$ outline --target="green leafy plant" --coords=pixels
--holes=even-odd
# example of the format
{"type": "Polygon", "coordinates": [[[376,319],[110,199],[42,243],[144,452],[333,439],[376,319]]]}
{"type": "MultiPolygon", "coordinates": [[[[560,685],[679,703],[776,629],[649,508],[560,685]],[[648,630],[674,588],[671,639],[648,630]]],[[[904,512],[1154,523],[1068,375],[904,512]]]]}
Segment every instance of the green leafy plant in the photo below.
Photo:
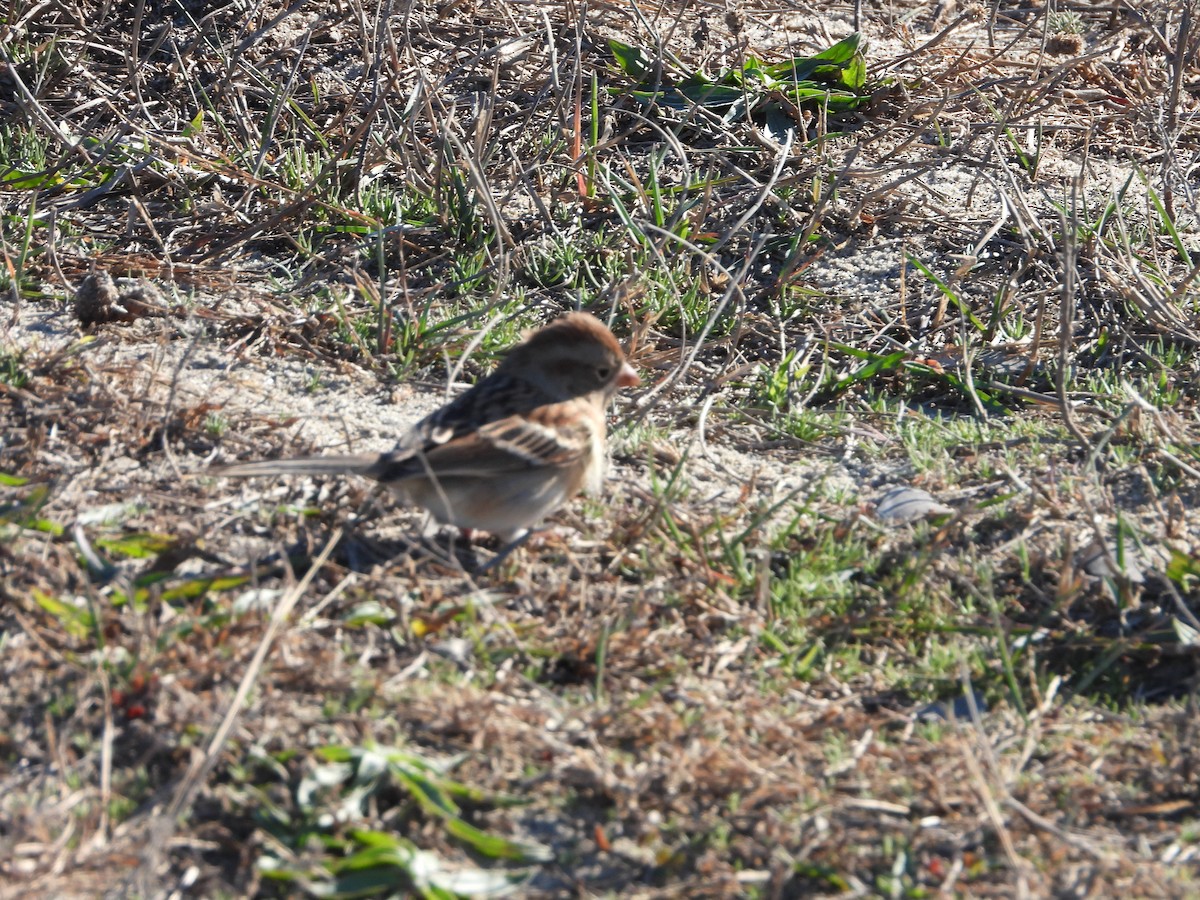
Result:
{"type": "MultiPolygon", "coordinates": [[[[525,801],[489,795],[446,776],[460,758],[438,764],[412,752],[370,745],[362,747],[327,746],[318,752],[323,762],[301,781],[296,792],[297,804],[317,829],[327,831],[340,824],[363,820],[367,814],[368,803],[389,785],[403,789],[425,814],[439,820],[447,833],[486,859],[521,863],[545,863],[552,858],[548,848],[538,843],[516,841],[490,834],[468,823],[461,815],[460,802],[508,807],[525,801]]],[[[452,865],[434,854],[420,849],[403,837],[375,830],[354,828],[344,837],[331,835],[324,841],[327,849],[342,853],[312,870],[302,870],[279,854],[260,858],[259,869],[270,878],[299,883],[317,897],[353,897],[409,887],[425,897],[487,896],[506,893],[528,876],[525,870],[489,870],[452,865]]]]}
{"type": "Polygon", "coordinates": [[[740,67],[725,69],[713,78],[697,70],[674,81],[665,76],[660,84],[650,84],[655,65],[653,55],[645,49],[610,38],[609,45],[618,67],[639,85],[630,93],[640,100],[683,110],[694,105],[726,111],[726,118],[732,121],[753,113],[783,108],[786,104],[823,106],[834,111],[852,110],[866,102],[870,96],[866,88],[866,62],[861,50],[862,35],[856,32],[820,53],[768,64],[752,56],[747,57],[740,67]]]}

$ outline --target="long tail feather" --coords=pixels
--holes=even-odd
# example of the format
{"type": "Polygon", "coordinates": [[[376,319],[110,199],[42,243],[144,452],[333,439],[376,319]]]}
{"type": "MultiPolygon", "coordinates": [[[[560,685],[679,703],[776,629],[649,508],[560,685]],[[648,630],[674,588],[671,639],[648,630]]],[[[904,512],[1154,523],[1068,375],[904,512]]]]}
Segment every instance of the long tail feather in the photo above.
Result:
{"type": "Polygon", "coordinates": [[[320,475],[325,474],[370,474],[369,470],[379,462],[379,454],[359,454],[357,455],[334,455],[248,462],[210,469],[208,473],[219,476],[249,477],[254,476],[298,474],[320,475]]]}

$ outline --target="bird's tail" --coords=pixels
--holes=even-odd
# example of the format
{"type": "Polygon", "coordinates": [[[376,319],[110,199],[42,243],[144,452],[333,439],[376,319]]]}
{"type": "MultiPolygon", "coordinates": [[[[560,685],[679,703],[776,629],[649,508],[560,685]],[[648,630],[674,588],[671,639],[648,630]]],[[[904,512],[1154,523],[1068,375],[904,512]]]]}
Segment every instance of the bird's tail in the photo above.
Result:
{"type": "Polygon", "coordinates": [[[358,454],[354,455],[333,455],[272,460],[264,460],[211,468],[207,472],[213,475],[243,477],[271,475],[302,474],[316,475],[331,474],[355,474],[370,475],[372,468],[379,463],[380,454],[358,454]]]}

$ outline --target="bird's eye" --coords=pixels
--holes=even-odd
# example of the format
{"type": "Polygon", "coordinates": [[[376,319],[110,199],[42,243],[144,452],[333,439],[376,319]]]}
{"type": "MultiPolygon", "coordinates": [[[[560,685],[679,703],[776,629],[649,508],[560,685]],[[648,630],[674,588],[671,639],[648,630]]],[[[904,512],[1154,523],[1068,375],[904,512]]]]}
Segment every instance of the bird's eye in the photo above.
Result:
{"type": "Polygon", "coordinates": [[[610,376],[612,369],[606,366],[598,367],[596,371],[598,376],[601,380],[605,380],[610,376]]]}

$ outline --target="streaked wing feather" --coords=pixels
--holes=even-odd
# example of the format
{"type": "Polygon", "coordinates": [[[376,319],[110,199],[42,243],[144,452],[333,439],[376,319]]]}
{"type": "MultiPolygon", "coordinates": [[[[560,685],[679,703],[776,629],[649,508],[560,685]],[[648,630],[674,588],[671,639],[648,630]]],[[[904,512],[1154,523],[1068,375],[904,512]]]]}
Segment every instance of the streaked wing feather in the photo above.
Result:
{"type": "Polygon", "coordinates": [[[480,436],[497,448],[525,461],[528,466],[533,467],[550,465],[565,466],[578,460],[591,449],[590,432],[585,421],[569,422],[560,417],[552,426],[521,416],[515,416],[491,424],[480,430],[480,436]]]}
{"type": "Polygon", "coordinates": [[[490,477],[516,473],[547,466],[567,466],[581,458],[590,448],[585,425],[575,429],[557,430],[514,416],[488,425],[476,432],[430,448],[424,453],[404,461],[404,470],[407,477],[428,475],[430,471],[440,477],[468,476],[473,477],[490,477]]]}
{"type": "Polygon", "coordinates": [[[526,435],[520,429],[524,415],[546,403],[546,397],[524,381],[504,372],[496,372],[414,425],[391,453],[384,454],[368,474],[382,481],[388,481],[427,476],[431,470],[442,476],[502,474],[567,460],[572,450],[556,445],[552,431],[534,425],[526,435]]]}
{"type": "Polygon", "coordinates": [[[531,388],[528,384],[502,372],[496,372],[481,381],[461,395],[415,424],[399,443],[396,451],[409,450],[428,453],[436,446],[464,438],[490,423],[527,412],[546,402],[546,398],[531,388]]]}

